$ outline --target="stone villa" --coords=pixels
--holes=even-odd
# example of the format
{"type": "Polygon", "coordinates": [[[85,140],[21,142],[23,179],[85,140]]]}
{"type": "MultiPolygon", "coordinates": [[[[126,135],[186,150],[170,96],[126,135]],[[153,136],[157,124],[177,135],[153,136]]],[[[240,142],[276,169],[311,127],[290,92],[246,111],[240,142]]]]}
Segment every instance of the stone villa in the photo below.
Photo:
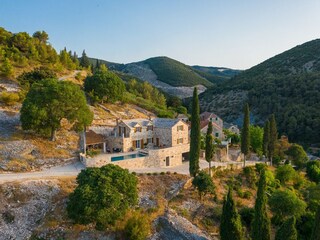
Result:
{"type": "Polygon", "coordinates": [[[88,166],[102,166],[109,163],[117,164],[125,168],[163,167],[165,167],[181,165],[183,160],[187,158],[190,146],[189,143],[188,125],[183,121],[179,119],[172,119],[157,118],[153,119],[134,119],[117,121],[116,126],[108,132],[106,130],[104,134],[98,134],[90,131],[85,135],[86,148],[95,147],[99,147],[103,153],[92,157],[89,157],[83,154],[81,156],[82,161],[88,166]],[[90,145],[92,143],[95,145],[90,145]]]}
{"type": "Polygon", "coordinates": [[[223,120],[216,115],[216,114],[208,112],[204,112],[200,114],[200,125],[201,133],[206,134],[209,122],[212,122],[213,130],[213,136],[221,140],[221,141],[225,140],[225,137],[223,131],[223,120]]]}

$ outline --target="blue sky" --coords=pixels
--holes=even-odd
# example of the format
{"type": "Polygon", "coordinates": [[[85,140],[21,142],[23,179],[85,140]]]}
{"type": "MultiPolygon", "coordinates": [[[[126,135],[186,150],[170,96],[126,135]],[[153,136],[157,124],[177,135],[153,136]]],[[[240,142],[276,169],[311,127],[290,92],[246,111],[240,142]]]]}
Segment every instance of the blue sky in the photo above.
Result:
{"type": "Polygon", "coordinates": [[[214,0],[112,0],[0,0],[0,25],[12,32],[26,31],[31,34],[38,30],[45,30],[49,35],[49,42],[58,50],[64,47],[81,53],[84,48],[89,56],[121,63],[125,63],[142,60],[155,56],[167,56],[191,65],[220,66],[242,69],[249,68],[273,56],[297,45],[320,37],[320,0],[314,0],[214,0]]]}

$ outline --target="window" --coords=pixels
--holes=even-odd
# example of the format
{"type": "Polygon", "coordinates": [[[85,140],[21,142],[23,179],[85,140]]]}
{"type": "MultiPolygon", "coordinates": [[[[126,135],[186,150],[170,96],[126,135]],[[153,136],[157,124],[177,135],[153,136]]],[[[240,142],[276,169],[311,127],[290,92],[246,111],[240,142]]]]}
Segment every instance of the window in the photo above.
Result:
{"type": "Polygon", "coordinates": [[[219,133],[218,132],[214,134],[216,135],[214,136],[219,137],[219,133]]]}
{"type": "Polygon", "coordinates": [[[183,131],[183,125],[179,125],[181,126],[177,126],[177,131],[183,131]]]}
{"type": "Polygon", "coordinates": [[[183,138],[179,138],[178,140],[177,138],[177,144],[182,144],[183,142],[183,138]]]}
{"type": "Polygon", "coordinates": [[[151,125],[152,126],[147,126],[147,131],[153,131],[153,126],[151,125]]]}
{"type": "Polygon", "coordinates": [[[142,130],[142,128],[140,127],[136,127],[135,130],[135,132],[141,132],[142,130]]]}
{"type": "Polygon", "coordinates": [[[153,138],[148,138],[147,141],[148,144],[153,143],[153,138]]]}

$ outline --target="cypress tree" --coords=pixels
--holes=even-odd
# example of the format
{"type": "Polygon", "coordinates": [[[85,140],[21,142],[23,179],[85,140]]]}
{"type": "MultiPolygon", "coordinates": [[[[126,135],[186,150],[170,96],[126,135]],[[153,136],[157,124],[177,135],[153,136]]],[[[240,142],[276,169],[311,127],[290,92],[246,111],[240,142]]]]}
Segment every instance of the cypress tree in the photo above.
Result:
{"type": "Polygon", "coordinates": [[[320,224],[320,207],[319,205],[318,209],[315,219],[312,235],[311,240],[319,240],[320,238],[320,226],[319,228],[320,224]]]}
{"type": "Polygon", "coordinates": [[[200,116],[199,101],[197,92],[197,88],[195,87],[194,89],[192,103],[191,125],[190,148],[190,152],[189,171],[191,176],[195,177],[199,171],[199,165],[200,145],[200,116]]]}
{"type": "Polygon", "coordinates": [[[268,157],[268,149],[270,134],[270,122],[267,120],[265,123],[264,127],[263,144],[263,153],[265,157],[268,157]]]}
{"type": "Polygon", "coordinates": [[[243,234],[241,221],[240,216],[237,211],[232,195],[232,190],[230,187],[227,196],[224,201],[222,216],[221,215],[220,234],[221,240],[240,240],[244,239],[243,234]]]}
{"type": "Polygon", "coordinates": [[[275,240],[297,240],[297,231],[295,225],[296,225],[296,221],[295,217],[290,217],[285,221],[277,231],[276,233],[275,240]]]}
{"type": "Polygon", "coordinates": [[[269,142],[268,146],[269,152],[268,152],[270,163],[271,166],[272,164],[272,160],[274,155],[275,149],[276,144],[278,135],[277,130],[276,122],[274,114],[272,114],[270,118],[270,129],[269,142]]]}
{"type": "Polygon", "coordinates": [[[88,68],[90,66],[90,62],[88,57],[87,56],[85,52],[85,50],[83,50],[82,56],[80,60],[80,66],[85,67],[83,68],[88,68]]]}
{"type": "Polygon", "coordinates": [[[266,186],[266,178],[265,171],[266,170],[262,169],[260,175],[260,177],[258,187],[257,196],[255,204],[255,210],[254,217],[252,225],[252,235],[254,240],[270,240],[270,221],[267,215],[267,208],[266,203],[267,205],[266,186]]]}
{"type": "Polygon", "coordinates": [[[244,167],[246,162],[246,157],[249,152],[250,144],[250,115],[249,106],[247,103],[244,109],[244,117],[243,126],[241,132],[241,151],[244,155],[244,167]]]}
{"type": "Polygon", "coordinates": [[[212,122],[210,121],[208,125],[208,129],[207,130],[205,144],[206,142],[205,149],[205,156],[206,160],[209,164],[209,174],[211,177],[211,161],[213,157],[214,151],[213,138],[212,134],[213,130],[212,126],[212,122]]]}

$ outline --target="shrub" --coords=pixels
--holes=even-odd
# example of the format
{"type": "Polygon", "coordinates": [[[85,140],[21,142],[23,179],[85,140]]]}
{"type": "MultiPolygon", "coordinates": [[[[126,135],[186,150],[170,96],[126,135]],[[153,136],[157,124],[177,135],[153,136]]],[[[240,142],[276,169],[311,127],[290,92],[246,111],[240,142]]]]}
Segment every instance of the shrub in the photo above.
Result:
{"type": "Polygon", "coordinates": [[[95,223],[97,229],[101,230],[106,229],[107,225],[112,225],[120,218],[124,216],[129,208],[135,206],[137,203],[138,196],[137,189],[137,178],[127,170],[123,169],[118,166],[110,164],[99,168],[88,168],[81,171],[77,178],[78,185],[72,194],[70,194],[67,208],[68,216],[76,222],[82,224],[95,223]]]}
{"type": "Polygon", "coordinates": [[[8,92],[2,92],[0,96],[0,101],[2,102],[6,105],[11,106],[16,104],[20,99],[20,97],[18,93],[8,92]]]}
{"type": "Polygon", "coordinates": [[[260,173],[264,168],[266,170],[267,169],[267,165],[262,163],[257,163],[255,166],[257,172],[260,173]]]}
{"type": "Polygon", "coordinates": [[[295,179],[297,173],[296,172],[291,165],[282,165],[284,166],[279,166],[276,170],[276,178],[283,184],[284,184],[289,181],[294,180],[294,177],[295,179]]]}
{"type": "Polygon", "coordinates": [[[279,219],[280,220],[285,218],[286,217],[294,216],[298,219],[300,216],[304,214],[307,204],[302,200],[297,197],[295,193],[287,189],[285,190],[277,190],[273,193],[269,199],[269,204],[271,209],[275,215],[275,217],[279,219]]]}
{"type": "Polygon", "coordinates": [[[243,222],[249,229],[253,220],[255,211],[254,208],[245,207],[243,208],[239,211],[239,213],[241,217],[242,222],[243,222]]]}
{"type": "Polygon", "coordinates": [[[318,183],[320,182],[320,162],[318,161],[311,161],[307,163],[306,168],[307,175],[310,180],[315,182],[318,183]]]}
{"type": "Polygon", "coordinates": [[[126,239],[135,240],[142,240],[146,239],[150,232],[150,224],[146,215],[139,213],[136,212],[128,219],[124,230],[126,238],[126,239]]]}
{"type": "Polygon", "coordinates": [[[165,172],[161,172],[160,175],[165,175],[165,172]]]}
{"type": "Polygon", "coordinates": [[[209,193],[210,194],[214,194],[215,192],[215,186],[211,178],[206,172],[202,171],[193,179],[192,184],[198,191],[200,200],[202,199],[202,196],[204,196],[209,193]]]}

